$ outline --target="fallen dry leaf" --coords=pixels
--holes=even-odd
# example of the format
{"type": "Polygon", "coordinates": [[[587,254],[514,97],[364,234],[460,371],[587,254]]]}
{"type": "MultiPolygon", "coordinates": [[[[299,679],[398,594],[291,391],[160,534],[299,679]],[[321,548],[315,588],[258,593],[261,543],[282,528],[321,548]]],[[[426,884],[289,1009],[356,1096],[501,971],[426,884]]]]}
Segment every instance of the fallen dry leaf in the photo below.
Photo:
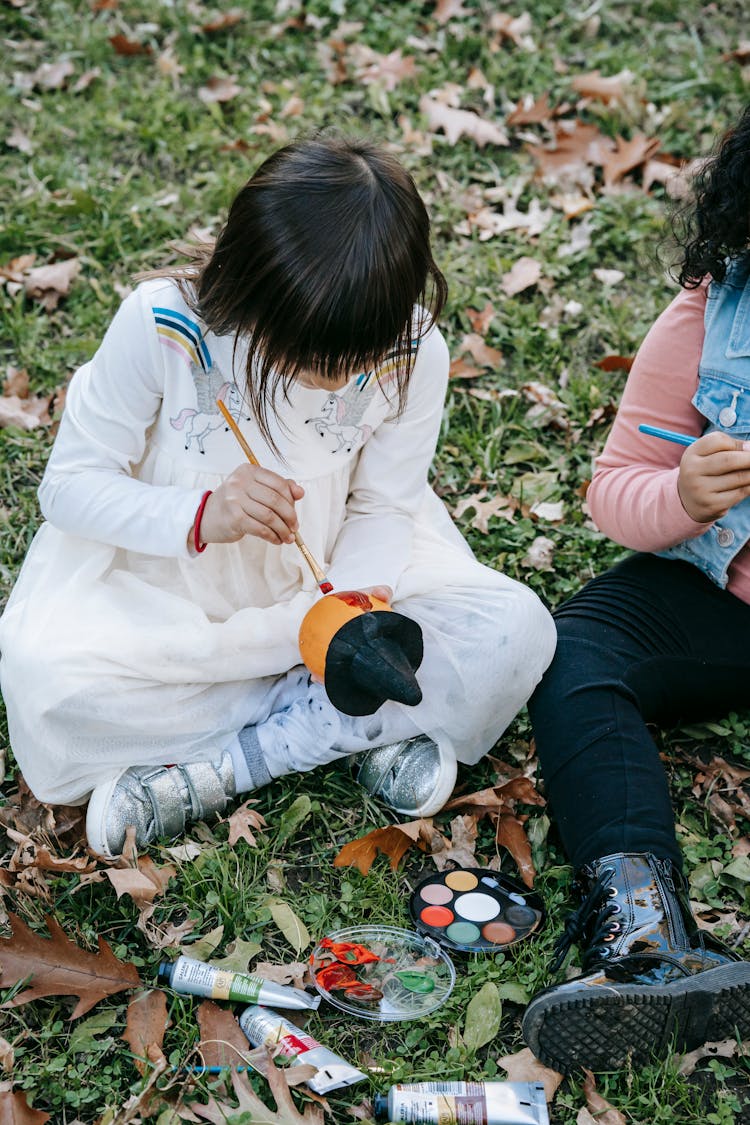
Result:
{"type": "Polygon", "coordinates": [[[461,17],[470,14],[468,9],[464,8],[462,0],[437,0],[433,14],[433,16],[437,23],[444,25],[452,19],[461,17]]]}
{"type": "Polygon", "coordinates": [[[434,855],[442,852],[451,847],[451,843],[434,825],[432,818],[420,818],[420,819],[398,825],[399,829],[404,832],[427,853],[434,855]]]}
{"type": "Polygon", "coordinates": [[[9,364],[7,370],[7,374],[3,384],[3,395],[15,395],[21,398],[27,398],[29,394],[29,379],[28,372],[24,369],[19,369],[9,364]]]}
{"type": "Polygon", "coordinates": [[[581,183],[588,188],[590,176],[585,173],[592,166],[601,166],[615,148],[614,142],[593,125],[576,120],[556,123],[552,147],[528,143],[527,148],[537,163],[539,173],[548,183],[581,183]]]}
{"type": "Polygon", "coordinates": [[[473,330],[483,338],[488,330],[490,325],[496,314],[495,308],[491,302],[487,301],[483,309],[479,310],[471,308],[464,309],[473,330]]]}
{"type": "Polygon", "coordinates": [[[16,915],[10,913],[11,938],[0,938],[0,984],[7,989],[28,977],[30,965],[34,968],[29,985],[2,1006],[15,1007],[41,997],[57,995],[74,995],[80,998],[70,1018],[78,1018],[105,997],[138,986],[141,982],[135,965],[120,961],[103,938],[99,937],[99,951],[94,953],[83,950],[72,941],[53,917],[47,917],[47,926],[51,937],[47,939],[35,933],[16,915]]]}
{"type": "Polygon", "coordinates": [[[280,965],[264,962],[257,962],[253,971],[264,979],[283,985],[291,985],[297,988],[304,989],[311,981],[308,962],[293,962],[280,965]]]}
{"type": "Polygon", "coordinates": [[[384,56],[363,43],[356,42],[350,47],[347,56],[354,68],[355,77],[365,85],[376,83],[381,84],[386,91],[391,92],[404,80],[413,78],[417,72],[416,62],[413,56],[403,56],[400,49],[396,49],[384,56]]]}
{"type": "Polygon", "coordinates": [[[20,398],[16,395],[2,395],[0,399],[0,427],[13,426],[26,430],[30,430],[42,425],[48,425],[51,421],[48,410],[51,396],[36,396],[32,398],[20,398]]]}
{"type": "Polygon", "coordinates": [[[484,119],[474,112],[451,107],[427,95],[423,95],[419,102],[419,108],[426,118],[432,133],[443,130],[449,144],[454,145],[463,135],[473,139],[480,148],[488,144],[507,146],[510,142],[508,136],[500,126],[484,119]]]}
{"type": "Polygon", "coordinates": [[[205,34],[214,34],[228,29],[235,26],[245,18],[246,14],[242,9],[234,8],[224,13],[217,15],[205,23],[200,27],[200,31],[205,34]]]}
{"type": "Polygon", "coordinates": [[[73,93],[80,93],[86,90],[95,80],[101,76],[101,70],[98,66],[90,69],[82,73],[71,88],[73,93]]]}
{"type": "Polygon", "coordinates": [[[225,1125],[226,1121],[234,1117],[260,1122],[264,1125],[323,1125],[323,1111],[320,1106],[307,1104],[301,1115],[291,1098],[286,1069],[279,1068],[269,1056],[266,1076],[277,1108],[275,1112],[265,1105],[254,1091],[247,1078],[235,1071],[230,1072],[233,1089],[239,1104],[235,1109],[224,1100],[218,1101],[216,1094],[212,1094],[205,1105],[194,1104],[192,1108],[201,1119],[220,1125],[225,1125]]]}
{"type": "Polygon", "coordinates": [[[134,1057],[134,1063],[140,1074],[145,1074],[151,1069],[149,1065],[164,1057],[162,1050],[163,1039],[168,1023],[167,1007],[165,993],[158,989],[152,989],[133,998],[127,1008],[126,1027],[121,1037],[128,1045],[134,1057]]]}
{"type": "Polygon", "coordinates": [[[207,80],[206,84],[198,89],[198,98],[206,104],[217,103],[223,103],[231,100],[242,93],[242,87],[237,83],[236,76],[213,76],[207,80]]]}
{"type": "Polygon", "coordinates": [[[511,297],[537,284],[541,276],[542,271],[540,262],[530,257],[524,256],[517,260],[508,272],[501,278],[500,285],[507,296],[511,297]]]}
{"type": "Polygon", "coordinates": [[[244,839],[252,847],[256,846],[256,838],[251,829],[259,830],[266,827],[266,820],[260,813],[253,811],[250,806],[257,805],[259,801],[250,799],[244,803],[228,817],[229,831],[228,844],[232,847],[236,845],[240,839],[244,839]]]}
{"type": "Polygon", "coordinates": [[[521,561],[521,566],[541,571],[554,571],[553,560],[555,542],[544,536],[537,536],[532,542],[525,556],[521,561]]]}
{"type": "Polygon", "coordinates": [[[356,866],[363,876],[367,875],[376,857],[380,853],[389,856],[391,869],[395,870],[407,850],[414,842],[409,835],[396,826],[391,826],[376,829],[359,838],[344,845],[333,861],[334,867],[356,866]]]}
{"type": "Polygon", "coordinates": [[[122,56],[129,57],[143,55],[150,55],[152,52],[150,45],[133,40],[122,34],[117,34],[109,38],[109,43],[117,54],[122,56]]]}
{"type": "Polygon", "coordinates": [[[462,498],[455,507],[452,514],[458,520],[467,510],[474,509],[475,513],[469,524],[483,534],[488,534],[489,530],[488,523],[489,519],[504,519],[513,524],[518,504],[510,497],[498,494],[488,499],[488,494],[485,489],[471,496],[462,498]]]}
{"type": "Polygon", "coordinates": [[[74,72],[73,63],[68,59],[63,59],[56,62],[46,62],[41,64],[33,74],[33,86],[46,90],[54,90],[59,89],[66,85],[68,79],[74,72]]]}
{"type": "Polygon", "coordinates": [[[451,361],[449,369],[449,379],[474,379],[487,373],[477,367],[474,363],[464,358],[458,358],[451,361]]]}
{"type": "Polygon", "coordinates": [[[450,825],[451,838],[446,849],[433,853],[432,857],[438,870],[446,870],[448,866],[469,867],[477,866],[475,851],[478,831],[478,818],[470,813],[452,818],[450,825]]]}
{"type": "Polygon", "coordinates": [[[590,1070],[583,1068],[585,1077],[583,1088],[586,1097],[587,1107],[590,1112],[595,1123],[599,1125],[626,1125],[626,1120],[623,1114],[617,1110],[597,1092],[594,1076],[590,1070]]]}
{"type": "Polygon", "coordinates": [[[0,1036],[0,1065],[4,1071],[12,1072],[14,1064],[14,1050],[12,1045],[5,1039],[0,1036]]]}
{"type": "Polygon", "coordinates": [[[625,274],[622,270],[614,269],[596,268],[592,270],[592,275],[604,285],[610,287],[619,284],[625,278],[625,274]]]}
{"type": "Polygon", "coordinates": [[[34,151],[34,146],[30,138],[17,125],[6,137],[4,142],[8,147],[16,149],[26,155],[32,155],[34,151]]]}
{"type": "Polygon", "coordinates": [[[538,501],[531,505],[529,512],[530,516],[536,520],[549,523],[558,523],[564,521],[564,505],[563,501],[538,501]]]}
{"type": "Polygon", "coordinates": [[[250,1051],[250,1045],[233,1013],[210,1000],[204,1000],[197,1009],[197,1018],[200,1035],[198,1047],[204,1066],[222,1066],[235,1067],[246,1064],[246,1057],[250,1051]]]}
{"type": "Polygon", "coordinates": [[[503,359],[502,353],[498,350],[487,345],[482,336],[477,333],[464,334],[457,350],[461,354],[468,352],[477,363],[486,368],[495,369],[499,367],[503,359]]]}
{"type": "Polygon", "coordinates": [[[736,48],[722,56],[722,61],[735,61],[744,66],[750,61],[750,41],[745,40],[740,42],[736,48]]]}
{"type": "Polygon", "coordinates": [[[522,879],[527,887],[533,888],[536,872],[531,856],[531,847],[522,820],[510,813],[503,813],[495,818],[496,830],[496,841],[498,845],[507,849],[516,863],[522,879]]]}
{"type": "Polygon", "coordinates": [[[606,103],[622,101],[626,93],[632,85],[635,75],[630,71],[626,69],[614,75],[608,76],[601,76],[599,70],[583,75],[574,76],[571,80],[571,84],[576,91],[585,97],[600,100],[606,103]]]}
{"type": "Polygon", "coordinates": [[[3,1083],[0,1089],[0,1124],[5,1125],[42,1125],[50,1120],[50,1114],[29,1107],[26,1095],[23,1091],[13,1091],[10,1083],[3,1083]]]}
{"type": "Polygon", "coordinates": [[[553,1101],[556,1092],[563,1080],[563,1075],[543,1065],[533,1054],[529,1048],[525,1048],[512,1055],[507,1055],[497,1059],[497,1064],[507,1072],[509,1081],[514,1082],[520,1081],[533,1083],[540,1082],[544,1085],[546,1099],[548,1103],[553,1101]]]}
{"type": "Polygon", "coordinates": [[[750,1050],[750,1043],[738,1044],[735,1039],[725,1041],[705,1043],[693,1051],[685,1055],[682,1059],[678,1069],[678,1073],[685,1076],[692,1074],[701,1060],[720,1057],[733,1058],[741,1047],[745,1051],[750,1050]]]}
{"type": "Polygon", "coordinates": [[[48,312],[56,308],[61,298],[68,294],[72,283],[79,275],[81,266],[78,258],[73,257],[50,264],[28,269],[23,278],[23,284],[27,295],[31,298],[40,301],[48,312]]]}
{"type": "Polygon", "coordinates": [[[506,119],[506,124],[510,126],[516,126],[534,124],[542,124],[551,120],[560,110],[552,107],[549,102],[549,96],[546,92],[535,100],[531,94],[519,100],[515,108],[506,119]]]}
{"type": "Polygon", "coordinates": [[[601,360],[594,363],[595,366],[607,372],[617,370],[622,370],[629,373],[634,361],[634,356],[607,355],[601,360]]]}
{"type": "Polygon", "coordinates": [[[537,50],[536,44],[529,34],[532,25],[530,13],[526,12],[517,17],[513,17],[509,13],[501,12],[493,12],[490,21],[490,29],[498,32],[501,39],[505,38],[526,51],[533,52],[537,50]]]}
{"type": "Polygon", "coordinates": [[[628,173],[636,169],[650,159],[660,146],[660,141],[656,138],[648,138],[641,134],[636,134],[631,140],[627,141],[618,136],[616,140],[616,148],[614,152],[607,154],[601,162],[603,169],[604,183],[605,187],[611,187],[622,179],[628,173]]]}

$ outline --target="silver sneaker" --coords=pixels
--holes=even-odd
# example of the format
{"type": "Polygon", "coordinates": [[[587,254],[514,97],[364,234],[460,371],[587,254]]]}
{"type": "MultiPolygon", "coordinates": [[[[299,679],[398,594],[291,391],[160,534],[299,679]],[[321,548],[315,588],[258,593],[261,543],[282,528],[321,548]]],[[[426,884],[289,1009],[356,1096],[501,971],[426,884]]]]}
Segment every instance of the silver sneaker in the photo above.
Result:
{"type": "Polygon", "coordinates": [[[443,807],[450,797],[456,782],[457,766],[455,757],[449,749],[441,747],[426,735],[420,735],[411,739],[376,748],[356,756],[354,763],[356,781],[371,794],[400,814],[412,817],[433,815],[443,807]]]}
{"type": "Polygon", "coordinates": [[[184,832],[188,823],[221,814],[236,791],[233,765],[230,753],[226,751],[218,762],[199,762],[173,766],[141,766],[127,769],[113,779],[98,786],[92,792],[87,812],[86,830],[89,844],[93,851],[110,858],[121,854],[124,846],[127,826],[134,825],[136,830],[135,842],[140,849],[158,838],[179,836],[184,832]]]}

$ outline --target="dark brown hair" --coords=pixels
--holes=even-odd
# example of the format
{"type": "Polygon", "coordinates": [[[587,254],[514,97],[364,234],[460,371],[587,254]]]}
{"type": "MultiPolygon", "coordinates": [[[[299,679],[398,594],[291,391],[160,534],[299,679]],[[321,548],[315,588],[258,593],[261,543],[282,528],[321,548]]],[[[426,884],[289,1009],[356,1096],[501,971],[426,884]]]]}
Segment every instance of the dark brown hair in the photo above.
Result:
{"type": "Polygon", "coordinates": [[[701,166],[693,180],[691,199],[672,218],[673,229],[681,252],[678,281],[684,288],[696,288],[707,274],[718,283],[724,280],[729,262],[737,260],[750,267],[750,106],[747,106],[733,127],[719,139],[710,157],[701,166]]]}
{"type": "Polygon", "coordinates": [[[444,307],[448,287],[431,254],[429,218],[412,178],[394,157],[368,142],[325,134],[292,142],[266,159],[236,196],[214,246],[198,254],[193,268],[160,272],[176,278],[193,309],[209,330],[247,343],[247,393],[250,407],[269,442],[268,411],[280,386],[285,395],[295,377],[307,369],[331,381],[374,366],[387,355],[395,361],[398,406],[401,410],[418,342],[444,307]]]}

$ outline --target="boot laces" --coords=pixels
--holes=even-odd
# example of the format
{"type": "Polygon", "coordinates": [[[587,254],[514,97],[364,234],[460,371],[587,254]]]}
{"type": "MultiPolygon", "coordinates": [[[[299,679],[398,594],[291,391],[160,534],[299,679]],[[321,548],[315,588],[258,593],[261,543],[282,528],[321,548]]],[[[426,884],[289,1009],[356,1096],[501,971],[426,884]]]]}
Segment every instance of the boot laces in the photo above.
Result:
{"type": "Polygon", "coordinates": [[[609,885],[614,869],[606,866],[591,885],[580,906],[569,914],[565,920],[563,932],[557,940],[553,951],[555,955],[551,967],[551,972],[555,972],[560,968],[572,946],[580,944],[585,938],[587,944],[584,965],[605,951],[608,943],[613,940],[621,925],[611,919],[622,910],[613,900],[618,891],[609,885]]]}

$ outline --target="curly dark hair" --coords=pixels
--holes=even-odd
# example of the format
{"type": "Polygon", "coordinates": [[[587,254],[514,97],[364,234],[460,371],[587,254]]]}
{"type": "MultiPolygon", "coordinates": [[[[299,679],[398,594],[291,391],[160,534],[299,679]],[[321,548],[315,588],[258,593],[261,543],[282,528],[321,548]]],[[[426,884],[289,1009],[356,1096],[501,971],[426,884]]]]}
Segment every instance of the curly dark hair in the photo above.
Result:
{"type": "Polygon", "coordinates": [[[707,274],[718,283],[724,280],[727,270],[728,259],[750,263],[750,105],[748,105],[737,122],[718,142],[711,156],[702,166],[694,178],[692,198],[689,204],[676,214],[673,226],[681,251],[677,280],[685,288],[696,288],[707,274]]]}

